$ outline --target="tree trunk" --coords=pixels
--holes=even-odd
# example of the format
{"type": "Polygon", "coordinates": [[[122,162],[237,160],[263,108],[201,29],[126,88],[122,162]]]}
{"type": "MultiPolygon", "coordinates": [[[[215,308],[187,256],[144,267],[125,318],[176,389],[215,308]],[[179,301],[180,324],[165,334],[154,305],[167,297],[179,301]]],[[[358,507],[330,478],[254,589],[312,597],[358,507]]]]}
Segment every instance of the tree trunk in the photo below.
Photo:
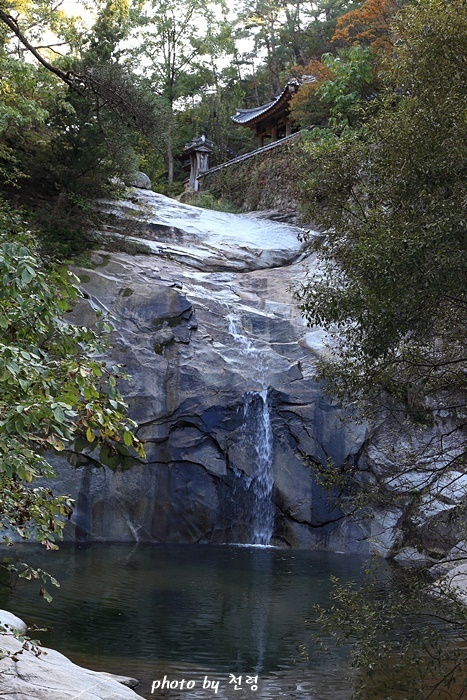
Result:
{"type": "Polygon", "coordinates": [[[167,152],[168,174],[168,185],[169,189],[173,184],[174,180],[174,167],[173,144],[173,114],[171,108],[169,116],[169,120],[167,134],[167,152]]]}

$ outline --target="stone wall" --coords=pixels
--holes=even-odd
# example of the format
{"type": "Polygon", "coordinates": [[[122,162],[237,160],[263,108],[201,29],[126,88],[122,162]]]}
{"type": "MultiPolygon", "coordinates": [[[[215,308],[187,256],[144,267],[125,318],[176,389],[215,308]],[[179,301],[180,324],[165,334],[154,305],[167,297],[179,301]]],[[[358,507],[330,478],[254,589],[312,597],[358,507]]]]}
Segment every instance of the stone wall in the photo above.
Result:
{"type": "Polygon", "coordinates": [[[264,149],[248,158],[227,164],[208,173],[200,178],[201,191],[209,190],[216,198],[227,200],[243,211],[268,210],[272,209],[285,211],[290,210],[300,211],[303,198],[303,183],[307,175],[306,157],[302,144],[302,133],[279,143],[271,150],[264,149]]]}

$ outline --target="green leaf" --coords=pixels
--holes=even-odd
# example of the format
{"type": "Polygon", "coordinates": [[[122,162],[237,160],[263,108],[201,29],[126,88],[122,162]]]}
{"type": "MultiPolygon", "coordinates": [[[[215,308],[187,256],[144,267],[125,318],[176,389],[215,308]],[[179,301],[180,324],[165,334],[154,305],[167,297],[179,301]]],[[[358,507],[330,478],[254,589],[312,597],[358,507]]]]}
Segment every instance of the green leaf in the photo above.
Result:
{"type": "Polygon", "coordinates": [[[41,588],[41,594],[48,603],[50,603],[53,601],[53,597],[52,596],[45,588],[41,588]]]}
{"type": "Polygon", "coordinates": [[[65,415],[63,409],[59,406],[55,406],[53,409],[54,418],[59,422],[62,423],[65,419],[65,415]]]}
{"type": "Polygon", "coordinates": [[[33,279],[34,275],[33,270],[32,272],[29,268],[25,267],[22,271],[21,276],[22,279],[25,284],[29,284],[29,282],[33,279]]]}

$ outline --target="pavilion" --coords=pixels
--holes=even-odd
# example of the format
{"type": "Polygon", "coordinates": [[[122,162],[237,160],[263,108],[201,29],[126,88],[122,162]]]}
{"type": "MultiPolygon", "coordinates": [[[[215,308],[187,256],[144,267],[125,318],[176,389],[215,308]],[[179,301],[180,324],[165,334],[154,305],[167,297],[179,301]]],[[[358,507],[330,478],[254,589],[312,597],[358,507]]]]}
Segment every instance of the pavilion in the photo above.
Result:
{"type": "Polygon", "coordinates": [[[301,80],[295,79],[289,80],[283,91],[269,103],[261,106],[249,109],[239,109],[231,118],[234,123],[243,126],[254,129],[258,139],[258,148],[263,147],[265,138],[270,137],[271,143],[290,135],[297,129],[290,117],[290,102],[294,94],[299,90],[300,86],[303,82],[310,82],[316,79],[312,76],[304,76],[301,80]]]}

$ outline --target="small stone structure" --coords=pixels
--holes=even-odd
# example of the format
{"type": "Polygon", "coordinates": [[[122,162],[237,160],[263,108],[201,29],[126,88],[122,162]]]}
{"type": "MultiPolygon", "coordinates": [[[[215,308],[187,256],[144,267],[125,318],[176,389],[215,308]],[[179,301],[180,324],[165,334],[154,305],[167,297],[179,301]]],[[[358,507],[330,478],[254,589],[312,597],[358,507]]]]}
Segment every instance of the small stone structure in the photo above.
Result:
{"type": "Polygon", "coordinates": [[[198,175],[209,170],[209,159],[214,149],[214,143],[207,138],[204,131],[201,136],[195,139],[186,145],[184,150],[183,155],[189,157],[190,169],[190,176],[187,189],[197,193],[199,189],[198,175]]]}

